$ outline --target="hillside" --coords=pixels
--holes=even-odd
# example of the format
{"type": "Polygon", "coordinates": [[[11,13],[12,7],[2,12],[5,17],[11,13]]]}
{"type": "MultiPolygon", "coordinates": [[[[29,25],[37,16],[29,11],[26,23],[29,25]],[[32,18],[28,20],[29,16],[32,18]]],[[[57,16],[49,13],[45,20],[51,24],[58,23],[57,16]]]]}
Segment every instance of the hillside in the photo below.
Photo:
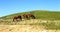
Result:
{"type": "Polygon", "coordinates": [[[60,27],[60,12],[47,11],[43,11],[45,10],[41,11],[43,10],[37,10],[28,12],[17,13],[13,14],[2,17],[1,17],[0,21],[0,25],[33,25],[31,26],[35,25],[47,27],[47,29],[58,29],[59,31],[60,27]],[[36,19],[32,19],[28,20],[23,19],[22,21],[17,21],[13,22],[13,20],[12,20],[14,16],[18,15],[22,15],[26,13],[31,13],[29,12],[33,12],[33,13],[36,17],[36,19]]]}
{"type": "Polygon", "coordinates": [[[51,11],[39,10],[34,10],[36,11],[31,11],[27,12],[17,13],[5,16],[4,16],[0,18],[6,19],[10,19],[11,17],[11,20],[14,16],[18,15],[22,15],[26,13],[33,12],[33,13],[36,17],[36,19],[40,19],[51,20],[60,20],[60,12],[51,11]]]}

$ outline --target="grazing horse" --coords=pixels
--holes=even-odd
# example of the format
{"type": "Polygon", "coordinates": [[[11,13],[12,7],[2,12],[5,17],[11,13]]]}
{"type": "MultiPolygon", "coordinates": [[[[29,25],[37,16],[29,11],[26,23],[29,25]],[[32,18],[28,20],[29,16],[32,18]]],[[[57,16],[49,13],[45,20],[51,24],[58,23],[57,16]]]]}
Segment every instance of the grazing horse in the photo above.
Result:
{"type": "Polygon", "coordinates": [[[37,18],[32,14],[31,13],[27,15],[29,15],[29,17],[31,17],[33,19],[37,18]]]}
{"type": "Polygon", "coordinates": [[[20,15],[16,16],[14,16],[13,21],[18,19],[22,20],[22,16],[20,15]]]}
{"type": "Polygon", "coordinates": [[[30,17],[33,19],[37,18],[32,14],[23,14],[23,17],[27,19],[30,19],[30,17]]]}
{"type": "Polygon", "coordinates": [[[29,19],[29,18],[28,14],[23,14],[23,16],[25,19],[29,19]]]}

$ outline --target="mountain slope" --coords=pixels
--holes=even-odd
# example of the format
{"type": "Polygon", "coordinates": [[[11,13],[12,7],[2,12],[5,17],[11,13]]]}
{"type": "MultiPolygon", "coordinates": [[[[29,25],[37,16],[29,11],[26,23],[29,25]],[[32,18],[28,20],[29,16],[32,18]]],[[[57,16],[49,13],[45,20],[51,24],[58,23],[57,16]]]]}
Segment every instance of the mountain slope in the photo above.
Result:
{"type": "MultiPolygon", "coordinates": [[[[44,19],[49,20],[47,19],[52,20],[60,20],[60,12],[56,12],[54,11],[55,12],[51,11],[39,10],[34,10],[36,11],[29,11],[34,13],[33,14],[36,16],[36,19],[44,19]]],[[[22,15],[26,13],[30,13],[28,12],[24,12],[20,13],[17,13],[9,15],[2,17],[0,17],[4,19],[5,17],[5,19],[12,18],[17,15],[22,15]]]]}

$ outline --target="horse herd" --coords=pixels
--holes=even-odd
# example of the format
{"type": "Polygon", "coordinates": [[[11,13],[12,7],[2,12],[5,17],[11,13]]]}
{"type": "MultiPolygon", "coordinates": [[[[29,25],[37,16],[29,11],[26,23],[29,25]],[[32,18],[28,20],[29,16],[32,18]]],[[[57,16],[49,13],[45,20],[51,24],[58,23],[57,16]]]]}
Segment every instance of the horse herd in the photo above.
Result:
{"type": "Polygon", "coordinates": [[[35,19],[36,18],[35,15],[31,14],[25,14],[21,15],[18,15],[13,17],[13,21],[18,19],[22,20],[23,18],[26,19],[31,19],[29,18],[35,19]]]}

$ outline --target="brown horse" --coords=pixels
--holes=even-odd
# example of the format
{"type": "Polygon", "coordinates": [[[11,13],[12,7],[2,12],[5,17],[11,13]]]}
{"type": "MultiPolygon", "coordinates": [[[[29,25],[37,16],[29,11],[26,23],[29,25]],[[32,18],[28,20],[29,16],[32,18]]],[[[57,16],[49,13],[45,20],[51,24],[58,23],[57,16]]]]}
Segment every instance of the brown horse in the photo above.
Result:
{"type": "Polygon", "coordinates": [[[36,16],[30,13],[29,15],[28,13],[29,17],[31,17],[33,19],[37,18],[35,17],[36,16]]]}
{"type": "Polygon", "coordinates": [[[32,14],[23,14],[23,17],[27,19],[30,19],[30,17],[33,19],[37,18],[32,14]]]}
{"type": "Polygon", "coordinates": [[[28,14],[23,14],[23,18],[28,19],[29,19],[29,18],[28,14]]]}
{"type": "Polygon", "coordinates": [[[16,16],[14,16],[13,21],[18,19],[22,20],[22,16],[20,15],[16,16]]]}

